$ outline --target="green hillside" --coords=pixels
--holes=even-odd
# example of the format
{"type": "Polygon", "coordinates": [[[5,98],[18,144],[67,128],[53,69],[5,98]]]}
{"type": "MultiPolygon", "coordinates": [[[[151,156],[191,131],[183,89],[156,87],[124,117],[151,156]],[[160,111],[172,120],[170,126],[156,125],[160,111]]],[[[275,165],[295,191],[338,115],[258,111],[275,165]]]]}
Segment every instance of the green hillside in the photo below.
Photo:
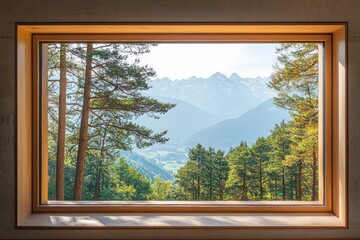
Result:
{"type": "Polygon", "coordinates": [[[243,114],[239,118],[226,120],[216,124],[215,125],[200,131],[194,134],[185,140],[185,144],[189,147],[193,147],[199,143],[206,147],[213,147],[217,149],[227,150],[231,147],[237,146],[242,140],[252,144],[259,136],[267,136],[272,128],[283,120],[289,120],[289,115],[287,111],[278,107],[273,104],[273,99],[269,99],[243,114]]]}

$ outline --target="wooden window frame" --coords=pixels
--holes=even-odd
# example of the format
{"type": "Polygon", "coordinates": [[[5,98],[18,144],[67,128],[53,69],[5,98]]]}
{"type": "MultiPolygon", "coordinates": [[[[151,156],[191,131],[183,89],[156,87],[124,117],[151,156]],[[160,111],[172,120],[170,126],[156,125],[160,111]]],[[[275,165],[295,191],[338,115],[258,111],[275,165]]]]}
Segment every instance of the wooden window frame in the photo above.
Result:
{"type": "MultiPolygon", "coordinates": [[[[197,227],[185,220],[193,217],[200,227],[259,227],[310,228],[315,227],[347,228],[347,116],[346,63],[346,24],[342,23],[330,24],[130,24],[104,25],[17,25],[17,181],[17,223],[19,227],[35,226],[44,227],[72,227],[63,221],[49,221],[50,216],[65,219],[71,217],[76,219],[72,226],[80,227],[197,227]],[[122,201],[102,202],[50,202],[47,198],[47,161],[40,162],[41,156],[46,160],[47,148],[43,147],[40,153],[39,148],[40,142],[47,142],[47,131],[42,131],[39,135],[39,122],[42,121],[42,129],[47,129],[47,114],[41,115],[39,101],[42,97],[42,111],[47,112],[47,81],[42,81],[42,96],[39,96],[39,78],[46,79],[46,71],[39,72],[40,67],[39,52],[46,58],[46,51],[40,51],[39,47],[41,42],[87,42],[85,41],[100,42],[295,42],[307,41],[323,42],[325,55],[323,64],[319,64],[321,75],[324,79],[318,82],[326,83],[319,85],[319,94],[326,93],[319,100],[320,112],[320,121],[327,124],[320,124],[319,135],[319,159],[326,159],[319,162],[319,169],[326,169],[319,172],[319,179],[324,178],[319,183],[319,202],[295,202],[291,201],[259,202],[177,202],[148,201],[140,202],[135,201],[127,202],[122,201]],[[99,217],[110,216],[117,219],[115,222],[99,223],[99,217]],[[136,222],[129,225],[125,219],[132,218],[143,218],[142,223],[136,222]],[[164,219],[170,217],[175,218],[178,224],[168,225],[164,219]],[[84,213],[90,220],[84,222],[84,213]],[[219,223],[218,218],[224,220],[219,223]],[[255,223],[249,225],[250,220],[255,223]]],[[[46,62],[42,61],[42,67],[46,70],[46,62]]],[[[46,43],[40,46],[46,47],[46,43]]]]}

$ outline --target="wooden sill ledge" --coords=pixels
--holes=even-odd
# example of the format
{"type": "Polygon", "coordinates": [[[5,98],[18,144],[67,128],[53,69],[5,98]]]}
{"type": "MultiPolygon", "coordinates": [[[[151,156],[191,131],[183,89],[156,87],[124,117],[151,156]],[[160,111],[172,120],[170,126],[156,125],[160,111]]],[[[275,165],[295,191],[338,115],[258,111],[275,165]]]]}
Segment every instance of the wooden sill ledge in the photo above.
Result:
{"type": "Polygon", "coordinates": [[[330,213],[298,214],[160,214],[103,214],[99,213],[87,214],[69,214],[63,213],[59,214],[43,213],[32,213],[23,221],[17,225],[21,228],[345,228],[345,226],[338,217],[330,213]]]}

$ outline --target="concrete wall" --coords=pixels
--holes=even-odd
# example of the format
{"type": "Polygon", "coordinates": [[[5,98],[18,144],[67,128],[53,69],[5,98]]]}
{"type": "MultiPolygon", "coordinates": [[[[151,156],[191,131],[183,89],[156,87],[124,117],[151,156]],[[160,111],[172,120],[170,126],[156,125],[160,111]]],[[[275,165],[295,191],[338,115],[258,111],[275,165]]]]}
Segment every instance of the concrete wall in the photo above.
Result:
{"type": "Polygon", "coordinates": [[[140,0],[103,1],[99,0],[58,0],[54,1],[38,0],[27,1],[11,0],[0,0],[0,239],[65,239],[76,238],[101,239],[105,238],[118,239],[141,238],[181,238],[204,239],[227,238],[274,238],[281,237],[304,238],[331,238],[360,237],[360,86],[360,1],[356,0],[206,0],[156,0],[152,1],[140,0]],[[15,22],[22,22],[327,22],[330,21],[347,21],[349,25],[349,153],[349,210],[350,228],[346,230],[175,230],[33,230],[15,229],[16,214],[15,182],[16,104],[15,52],[15,22]]]}

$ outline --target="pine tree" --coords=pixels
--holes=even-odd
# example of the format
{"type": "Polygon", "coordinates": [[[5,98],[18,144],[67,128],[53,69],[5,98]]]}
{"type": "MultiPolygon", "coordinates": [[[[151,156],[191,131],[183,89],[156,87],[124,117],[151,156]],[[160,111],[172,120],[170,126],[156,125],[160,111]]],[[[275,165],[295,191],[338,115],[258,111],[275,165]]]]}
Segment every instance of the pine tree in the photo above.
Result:
{"type": "MultiPolygon", "coordinates": [[[[154,71],[146,66],[140,66],[137,59],[133,64],[127,61],[129,56],[138,56],[149,51],[149,46],[145,44],[97,44],[87,43],[85,52],[82,46],[78,47],[76,54],[81,60],[85,60],[85,67],[82,108],[79,140],[74,190],[74,200],[81,200],[82,196],[82,189],[86,154],[89,149],[89,141],[99,136],[88,134],[102,134],[98,129],[106,129],[107,133],[106,141],[108,144],[105,148],[120,150],[129,150],[135,145],[140,148],[149,146],[155,143],[162,143],[168,140],[165,136],[166,131],[159,133],[155,133],[151,130],[136,124],[131,120],[137,117],[145,114],[156,118],[156,113],[164,114],[175,105],[171,104],[161,103],[155,99],[141,95],[141,91],[149,89],[148,82],[149,77],[154,76],[154,71]]],[[[92,146],[92,150],[96,149],[92,146]]]]}
{"type": "Polygon", "coordinates": [[[211,201],[217,198],[215,197],[216,187],[216,176],[215,155],[216,154],[214,149],[210,147],[209,149],[205,150],[205,157],[202,163],[201,169],[204,169],[201,171],[202,187],[202,195],[203,195],[202,199],[205,200],[209,200],[211,201]]]}
{"type": "Polygon", "coordinates": [[[225,185],[228,178],[229,168],[228,162],[226,161],[224,152],[220,150],[217,150],[214,156],[214,165],[215,171],[214,169],[215,181],[215,188],[216,200],[224,200],[225,194],[226,194],[225,190],[225,185]]]}
{"type": "Polygon", "coordinates": [[[244,201],[249,200],[249,186],[251,175],[250,167],[252,160],[251,152],[249,147],[246,142],[241,142],[239,146],[231,150],[226,157],[229,164],[229,176],[226,182],[227,196],[227,200],[240,200],[244,201]]]}
{"type": "Polygon", "coordinates": [[[76,169],[74,189],[74,200],[81,200],[82,198],[83,183],[83,179],[85,164],[86,151],[87,147],[88,135],[88,131],[90,108],[91,84],[92,80],[93,60],[93,46],[92,42],[87,44],[86,56],[85,79],[83,98],[82,110],[81,117],[80,131],[78,149],[76,169]]]}
{"type": "Polygon", "coordinates": [[[256,172],[253,177],[254,178],[258,178],[258,182],[257,186],[254,186],[255,189],[259,189],[258,197],[255,198],[258,200],[264,200],[264,197],[266,193],[265,185],[267,176],[266,175],[266,169],[269,163],[269,160],[270,146],[267,140],[263,137],[259,137],[256,141],[256,142],[251,148],[252,159],[257,166],[256,167],[256,172]]]}
{"type": "Polygon", "coordinates": [[[207,154],[205,149],[202,145],[198,144],[195,148],[190,149],[189,154],[189,160],[191,165],[192,163],[195,167],[195,170],[193,174],[195,176],[196,188],[196,196],[195,200],[203,200],[202,197],[202,189],[203,179],[204,181],[203,175],[206,171],[205,167],[206,155],[207,154]]]}
{"type": "Polygon", "coordinates": [[[60,74],[59,101],[58,122],[59,120],[58,129],[57,154],[56,177],[56,200],[64,200],[64,172],[65,150],[65,142],[66,120],[66,88],[67,82],[66,78],[67,73],[66,60],[66,44],[60,44],[60,74]]]}
{"type": "Polygon", "coordinates": [[[298,182],[297,197],[298,200],[303,200],[303,184],[305,181],[304,175],[307,171],[307,162],[311,161],[313,170],[312,175],[313,180],[312,185],[312,198],[314,199],[316,195],[317,161],[317,157],[316,148],[317,150],[318,108],[318,51],[319,45],[315,43],[287,43],[281,45],[277,50],[278,58],[278,62],[275,67],[275,71],[268,86],[276,91],[277,95],[274,99],[275,104],[290,111],[291,116],[293,117],[293,125],[292,134],[294,143],[291,148],[292,154],[287,157],[287,161],[297,165],[298,169],[297,184],[298,182]],[[309,158],[308,150],[311,150],[311,157],[309,158]]]}
{"type": "Polygon", "coordinates": [[[174,187],[174,192],[173,194],[177,200],[191,200],[193,201],[198,200],[198,183],[197,185],[198,176],[197,167],[194,161],[192,161],[188,160],[184,166],[180,168],[174,176],[176,178],[174,187]]]}
{"type": "Polygon", "coordinates": [[[272,167],[271,171],[281,172],[282,198],[285,202],[287,194],[286,189],[286,184],[287,180],[286,179],[287,171],[286,160],[286,156],[290,155],[291,135],[289,125],[283,121],[279,124],[276,124],[269,137],[268,140],[271,145],[271,151],[269,155],[270,157],[270,167],[272,167]]]}
{"type": "Polygon", "coordinates": [[[202,145],[198,144],[197,146],[189,150],[189,159],[184,166],[180,168],[175,176],[176,180],[173,186],[173,194],[177,200],[204,200],[208,201],[217,200],[224,200],[225,192],[225,183],[228,177],[228,164],[225,158],[223,151],[216,151],[212,148],[205,149],[202,145]]]}

